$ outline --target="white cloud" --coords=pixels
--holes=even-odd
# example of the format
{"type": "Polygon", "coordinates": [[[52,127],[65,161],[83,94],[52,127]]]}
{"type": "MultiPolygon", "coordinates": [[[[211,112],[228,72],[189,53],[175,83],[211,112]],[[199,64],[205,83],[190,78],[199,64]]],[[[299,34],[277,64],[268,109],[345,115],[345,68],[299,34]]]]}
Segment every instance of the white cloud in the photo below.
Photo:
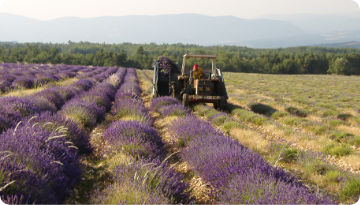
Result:
{"type": "Polygon", "coordinates": [[[360,8],[360,0],[352,0],[355,1],[359,6],[360,8]]]}
{"type": "Polygon", "coordinates": [[[8,0],[0,0],[0,8],[4,2],[8,0]]]}

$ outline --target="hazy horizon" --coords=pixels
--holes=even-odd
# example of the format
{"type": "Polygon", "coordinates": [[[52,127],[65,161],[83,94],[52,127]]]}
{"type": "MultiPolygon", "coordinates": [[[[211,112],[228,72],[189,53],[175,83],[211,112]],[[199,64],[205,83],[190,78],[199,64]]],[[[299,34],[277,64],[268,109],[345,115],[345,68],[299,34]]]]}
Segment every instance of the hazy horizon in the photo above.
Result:
{"type": "Polygon", "coordinates": [[[84,18],[91,18],[104,16],[148,15],[153,16],[165,14],[172,14],[193,13],[211,16],[234,16],[239,18],[250,19],[265,15],[313,14],[348,14],[360,12],[359,4],[352,0],[284,0],[225,0],[221,1],[209,0],[188,0],[176,1],[156,0],[138,0],[126,1],[104,0],[102,1],[88,0],[0,0],[0,12],[24,16],[30,18],[41,20],[49,20],[68,16],[84,18]]]}

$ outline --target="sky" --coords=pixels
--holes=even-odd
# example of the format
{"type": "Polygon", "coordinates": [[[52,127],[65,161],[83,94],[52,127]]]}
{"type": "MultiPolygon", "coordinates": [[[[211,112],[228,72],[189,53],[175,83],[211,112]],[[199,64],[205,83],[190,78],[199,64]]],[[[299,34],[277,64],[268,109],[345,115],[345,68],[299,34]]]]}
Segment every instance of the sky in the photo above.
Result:
{"type": "Polygon", "coordinates": [[[324,14],[346,14],[359,12],[360,0],[170,0],[81,0],[0,0],[0,12],[26,16],[27,17],[42,20],[49,20],[67,16],[75,16],[85,18],[90,18],[102,16],[149,15],[192,13],[202,14],[212,16],[227,16],[229,15],[241,18],[250,19],[258,16],[270,14],[276,14],[283,15],[299,13],[324,14]]]}

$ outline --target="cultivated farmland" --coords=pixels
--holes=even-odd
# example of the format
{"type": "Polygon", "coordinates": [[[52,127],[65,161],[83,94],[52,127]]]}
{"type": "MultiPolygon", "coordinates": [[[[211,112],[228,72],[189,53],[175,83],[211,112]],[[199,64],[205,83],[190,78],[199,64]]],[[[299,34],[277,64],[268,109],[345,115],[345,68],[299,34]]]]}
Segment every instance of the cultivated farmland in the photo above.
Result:
{"type": "Polygon", "coordinates": [[[229,112],[221,112],[205,105],[185,107],[177,100],[170,97],[163,97],[150,101],[152,85],[152,72],[132,68],[82,67],[73,69],[74,75],[70,79],[78,79],[66,85],[57,84],[26,94],[0,97],[0,115],[0,195],[3,202],[17,204],[25,203],[136,204],[214,203],[259,204],[324,204],[351,203],[358,199],[360,179],[358,173],[360,168],[358,154],[360,122],[357,104],[359,97],[356,93],[350,94],[358,88],[356,77],[259,75],[224,73],[229,94],[229,112]]]}

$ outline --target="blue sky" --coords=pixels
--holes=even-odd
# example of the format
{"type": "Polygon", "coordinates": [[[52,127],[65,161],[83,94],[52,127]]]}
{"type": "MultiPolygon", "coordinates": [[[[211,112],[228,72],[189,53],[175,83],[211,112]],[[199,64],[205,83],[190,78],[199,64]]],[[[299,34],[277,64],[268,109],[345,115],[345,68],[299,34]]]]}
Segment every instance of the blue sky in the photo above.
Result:
{"type": "Polygon", "coordinates": [[[219,16],[230,15],[242,18],[250,19],[260,15],[273,14],[278,14],[282,15],[298,13],[326,14],[351,13],[360,11],[358,5],[352,0],[170,0],[82,0],[0,0],[0,12],[21,15],[42,20],[47,20],[67,16],[76,16],[86,18],[101,16],[147,15],[171,14],[190,13],[195,13],[213,16],[219,16]]]}

